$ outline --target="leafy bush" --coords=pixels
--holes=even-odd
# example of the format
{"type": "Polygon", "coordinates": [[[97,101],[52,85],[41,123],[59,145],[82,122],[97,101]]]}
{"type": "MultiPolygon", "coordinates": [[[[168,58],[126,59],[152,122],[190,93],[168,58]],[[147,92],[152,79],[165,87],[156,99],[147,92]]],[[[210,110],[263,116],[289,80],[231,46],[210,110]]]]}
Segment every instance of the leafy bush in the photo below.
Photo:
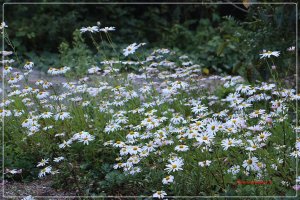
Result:
{"type": "MultiPolygon", "coordinates": [[[[57,53],[58,49],[63,50],[63,63],[72,64],[76,72],[83,72],[91,62],[89,53],[85,46],[80,46],[81,52],[75,48],[66,48],[66,44],[72,43],[71,31],[84,25],[94,23],[95,21],[112,22],[111,26],[122,27],[114,37],[115,46],[126,45],[124,41],[131,43],[135,41],[147,42],[150,48],[163,47],[179,50],[189,55],[195,61],[202,64],[213,73],[226,73],[243,76],[249,80],[253,80],[259,76],[261,81],[268,79],[270,75],[259,62],[255,62],[258,57],[256,53],[274,46],[280,47],[283,53],[289,46],[295,46],[295,31],[296,17],[294,4],[276,5],[248,5],[244,2],[244,6],[239,4],[217,5],[117,5],[66,5],[62,6],[56,5],[5,5],[5,10],[10,14],[6,16],[11,28],[9,34],[18,51],[26,59],[33,60],[38,63],[37,67],[44,69],[58,65],[57,53]],[[79,62],[75,61],[73,56],[79,53],[89,56],[86,60],[82,58],[79,62]],[[39,60],[36,56],[51,56],[45,60],[39,60]],[[48,13],[53,13],[50,17],[48,13]]],[[[295,60],[287,53],[281,60],[276,61],[281,74],[290,76],[295,73],[295,60]],[[289,63],[288,72],[282,67],[285,62],[289,63]]],[[[88,39],[87,45],[92,48],[93,42],[88,39]]],[[[105,52],[107,56],[114,57],[110,52],[105,52]]],[[[98,54],[97,58],[103,56],[98,54]]]]}
{"type": "Polygon", "coordinates": [[[65,42],[61,43],[59,47],[60,59],[60,61],[61,65],[66,66],[70,66],[73,72],[78,75],[84,75],[88,68],[95,64],[96,59],[95,61],[92,51],[90,51],[88,47],[85,43],[83,38],[79,30],[75,30],[73,34],[73,39],[72,46],[65,42]]]}
{"type": "MultiPolygon", "coordinates": [[[[168,46],[173,48],[177,47],[190,55],[195,60],[211,70],[220,73],[236,74],[241,75],[251,82],[257,79],[262,81],[267,80],[270,76],[264,65],[258,61],[258,56],[256,52],[260,52],[264,49],[270,49],[274,46],[280,47],[280,51],[285,52],[288,47],[296,45],[295,36],[295,10],[293,5],[279,6],[268,5],[268,6],[261,6],[251,5],[246,20],[241,21],[229,16],[223,17],[222,20],[216,17],[217,25],[214,25],[214,20],[205,19],[201,19],[195,32],[189,30],[186,24],[177,24],[165,35],[168,46]],[[185,41],[185,44],[178,44],[177,41],[185,41]]],[[[280,60],[276,60],[278,70],[282,77],[290,76],[296,73],[294,55],[286,52],[280,60]]]]}

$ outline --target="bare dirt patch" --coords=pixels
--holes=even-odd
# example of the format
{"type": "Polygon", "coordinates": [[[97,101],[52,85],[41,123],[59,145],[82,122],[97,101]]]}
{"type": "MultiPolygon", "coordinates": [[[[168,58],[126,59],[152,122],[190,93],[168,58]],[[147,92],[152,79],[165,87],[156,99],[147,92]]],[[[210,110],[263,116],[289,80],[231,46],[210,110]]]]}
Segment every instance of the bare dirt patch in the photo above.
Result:
{"type": "MultiPolygon", "coordinates": [[[[71,191],[66,191],[61,189],[57,190],[52,187],[52,182],[51,178],[46,178],[44,179],[36,180],[29,183],[15,182],[11,182],[5,181],[4,186],[2,182],[1,181],[0,187],[1,199],[22,199],[23,197],[31,195],[32,196],[47,196],[50,198],[45,198],[54,200],[57,199],[64,199],[69,196],[76,196],[76,193],[71,191]],[[49,196],[52,196],[56,198],[52,198],[49,196]],[[13,197],[15,196],[20,196],[18,197],[13,197]],[[3,192],[3,188],[4,190],[4,195],[3,192]]],[[[68,199],[76,199],[74,198],[67,198],[68,199]]],[[[34,199],[38,199],[40,198],[36,198],[34,199]]]]}

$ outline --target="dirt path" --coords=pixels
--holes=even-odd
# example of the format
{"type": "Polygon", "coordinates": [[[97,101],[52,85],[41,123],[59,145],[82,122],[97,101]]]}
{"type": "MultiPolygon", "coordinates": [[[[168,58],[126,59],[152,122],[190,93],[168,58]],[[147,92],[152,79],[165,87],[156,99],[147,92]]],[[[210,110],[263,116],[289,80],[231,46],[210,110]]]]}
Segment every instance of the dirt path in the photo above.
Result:
{"type": "MultiPolygon", "coordinates": [[[[1,181],[0,187],[1,199],[21,199],[26,196],[32,195],[33,196],[60,196],[63,198],[48,198],[51,199],[65,199],[64,196],[74,196],[77,194],[74,192],[62,190],[57,190],[51,187],[52,185],[52,181],[49,177],[44,179],[36,180],[29,183],[13,182],[5,182],[5,186],[3,188],[3,184],[1,181]],[[13,196],[21,196],[19,197],[13,198],[15,197],[13,196]],[[3,196],[3,190],[4,188],[4,194],[3,196]]],[[[34,199],[38,199],[40,198],[36,198],[34,199]]],[[[69,198],[67,199],[71,199],[73,198],[69,198]]]]}

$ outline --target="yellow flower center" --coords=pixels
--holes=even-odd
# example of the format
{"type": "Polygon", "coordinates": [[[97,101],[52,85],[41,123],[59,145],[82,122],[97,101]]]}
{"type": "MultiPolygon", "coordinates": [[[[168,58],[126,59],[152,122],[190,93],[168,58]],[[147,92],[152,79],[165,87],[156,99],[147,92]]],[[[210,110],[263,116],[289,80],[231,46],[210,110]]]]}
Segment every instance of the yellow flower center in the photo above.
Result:
{"type": "Polygon", "coordinates": [[[261,134],[260,137],[262,139],[266,136],[263,134],[261,134]]]}
{"type": "Polygon", "coordinates": [[[257,165],[258,167],[262,167],[262,163],[260,162],[258,162],[257,165]]]}

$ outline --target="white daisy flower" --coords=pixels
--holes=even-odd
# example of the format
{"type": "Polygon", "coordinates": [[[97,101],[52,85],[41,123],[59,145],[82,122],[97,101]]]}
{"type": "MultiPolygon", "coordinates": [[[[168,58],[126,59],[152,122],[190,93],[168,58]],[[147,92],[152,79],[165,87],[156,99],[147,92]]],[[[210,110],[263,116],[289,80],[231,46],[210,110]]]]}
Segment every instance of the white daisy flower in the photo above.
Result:
{"type": "Polygon", "coordinates": [[[169,160],[169,164],[167,164],[165,169],[168,173],[182,170],[184,169],[182,168],[184,164],[182,159],[178,158],[174,160],[169,160]]]}
{"type": "Polygon", "coordinates": [[[159,191],[155,192],[153,195],[152,194],[153,198],[157,198],[161,199],[165,198],[163,197],[167,195],[168,194],[164,191],[159,191]]]}
{"type": "Polygon", "coordinates": [[[173,183],[174,179],[174,176],[170,175],[168,177],[167,175],[164,179],[163,177],[162,183],[166,185],[167,184],[173,183]]]}
{"type": "Polygon", "coordinates": [[[263,50],[263,53],[258,55],[262,56],[260,58],[260,59],[265,58],[270,58],[272,56],[278,57],[280,55],[280,51],[269,51],[263,50]]]}

